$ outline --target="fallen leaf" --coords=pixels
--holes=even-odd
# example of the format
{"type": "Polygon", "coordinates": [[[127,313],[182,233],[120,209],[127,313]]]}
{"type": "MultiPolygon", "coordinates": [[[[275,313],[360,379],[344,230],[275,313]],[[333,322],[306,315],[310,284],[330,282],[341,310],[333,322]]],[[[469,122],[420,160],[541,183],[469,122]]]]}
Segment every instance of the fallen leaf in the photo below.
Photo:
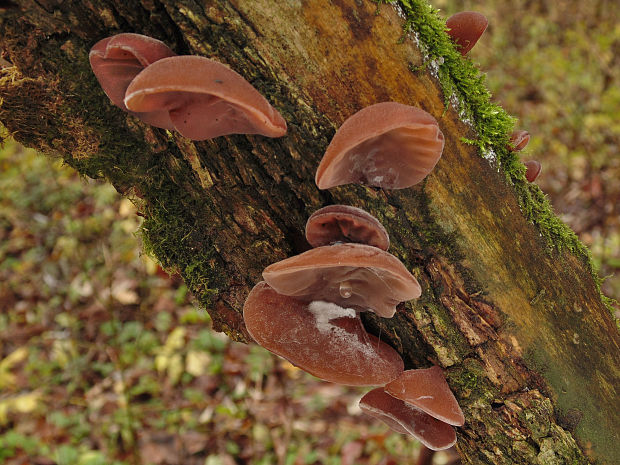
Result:
{"type": "Polygon", "coordinates": [[[190,350],[186,356],[186,371],[193,376],[198,377],[207,373],[212,357],[209,353],[200,351],[190,350]]]}
{"type": "Polygon", "coordinates": [[[0,362],[0,390],[9,387],[14,386],[16,382],[16,376],[9,371],[16,365],[25,360],[29,353],[27,347],[20,347],[14,351],[2,360],[0,362]]]}

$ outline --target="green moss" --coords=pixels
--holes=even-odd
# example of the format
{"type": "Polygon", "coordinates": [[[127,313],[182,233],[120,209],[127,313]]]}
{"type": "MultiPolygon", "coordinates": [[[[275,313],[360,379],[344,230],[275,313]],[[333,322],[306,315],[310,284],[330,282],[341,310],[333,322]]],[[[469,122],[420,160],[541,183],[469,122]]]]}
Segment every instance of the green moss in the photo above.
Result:
{"type": "Polygon", "coordinates": [[[489,381],[483,365],[476,358],[464,358],[463,363],[451,368],[446,374],[447,379],[454,392],[459,392],[464,399],[467,399],[467,404],[472,405],[477,402],[484,404],[488,403],[499,394],[498,390],[489,381]]]}
{"type": "Polygon", "coordinates": [[[158,259],[166,271],[170,273],[176,272],[180,273],[188,287],[193,293],[202,306],[207,307],[211,304],[211,299],[218,290],[210,288],[222,282],[221,276],[217,271],[216,262],[210,249],[202,250],[197,253],[192,245],[193,235],[197,233],[195,227],[183,221],[183,215],[170,210],[170,205],[166,204],[165,210],[162,206],[153,208],[150,216],[142,223],[141,234],[145,251],[158,259]]]}
{"type": "MultiPolygon", "coordinates": [[[[42,148],[49,147],[62,153],[65,162],[83,175],[93,178],[103,178],[112,183],[119,192],[126,194],[136,189],[144,199],[143,210],[146,216],[140,232],[146,252],[155,257],[167,271],[180,273],[186,283],[202,306],[208,307],[215,292],[225,282],[220,272],[223,268],[211,248],[202,244],[204,237],[198,230],[201,226],[196,218],[203,209],[209,206],[187,198],[187,192],[198,192],[199,180],[172,140],[164,141],[158,140],[158,144],[168,144],[167,149],[154,154],[151,146],[144,142],[143,127],[127,128],[128,116],[110,103],[103,93],[90,68],[84,43],[65,43],[63,47],[49,45],[44,52],[58,67],[64,77],[60,84],[68,88],[62,90],[62,95],[80,95],[79,101],[68,97],[53,114],[69,115],[73,118],[53,127],[62,132],[50,131],[49,136],[39,133],[34,144],[42,148]],[[111,125],[118,129],[109,131],[111,125]],[[65,141],[71,141],[68,147],[65,141]],[[63,145],[57,146],[61,140],[63,145]]],[[[55,94],[54,89],[42,89],[42,94],[55,94]]],[[[40,98],[49,107],[48,99],[40,98]]],[[[28,84],[34,80],[21,79],[28,84]]]]}
{"type": "MultiPolygon", "coordinates": [[[[526,182],[525,168],[515,153],[507,150],[507,144],[514,127],[514,118],[508,115],[503,108],[491,102],[491,95],[486,86],[484,76],[471,61],[460,54],[446,32],[445,19],[440,17],[437,11],[424,0],[399,0],[399,4],[405,11],[407,18],[403,27],[405,33],[415,32],[425,57],[425,66],[433,66],[436,70],[445,98],[446,108],[450,105],[451,99],[456,97],[462,117],[472,122],[477,135],[477,139],[462,139],[467,143],[476,145],[484,155],[494,154],[506,177],[507,182],[513,186],[520,206],[526,218],[536,226],[549,245],[549,249],[558,251],[567,250],[579,257],[589,269],[600,292],[600,280],[595,270],[589,250],[582,244],[575,233],[554,214],[548,199],[536,184],[526,182]]],[[[379,4],[393,4],[396,0],[374,0],[379,4]]],[[[603,299],[604,303],[612,310],[610,299],[603,299]]]]}
{"type": "Polygon", "coordinates": [[[208,205],[207,199],[201,199],[201,203],[187,198],[186,192],[196,191],[198,187],[187,189],[180,188],[175,179],[188,183],[199,183],[189,164],[183,159],[165,156],[160,160],[152,156],[152,169],[145,168],[138,187],[146,201],[146,209],[147,215],[141,229],[141,234],[146,252],[156,257],[167,271],[180,273],[188,287],[203,307],[208,307],[211,303],[211,299],[219,287],[225,286],[225,280],[222,275],[224,267],[212,248],[204,245],[204,231],[200,222],[197,218],[208,205]],[[165,163],[166,169],[161,168],[165,163]]]}

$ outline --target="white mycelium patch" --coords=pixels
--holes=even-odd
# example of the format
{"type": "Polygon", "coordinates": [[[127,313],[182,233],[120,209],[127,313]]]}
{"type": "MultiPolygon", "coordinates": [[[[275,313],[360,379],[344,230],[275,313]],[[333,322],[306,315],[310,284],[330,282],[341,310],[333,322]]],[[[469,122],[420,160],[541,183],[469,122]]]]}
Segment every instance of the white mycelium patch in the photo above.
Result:
{"type": "Polygon", "coordinates": [[[355,359],[361,354],[366,357],[375,359],[378,355],[368,338],[360,339],[359,335],[355,333],[351,333],[331,322],[332,320],[342,318],[357,318],[357,314],[355,310],[350,308],[344,308],[332,303],[324,301],[313,301],[308,305],[308,310],[314,315],[318,331],[323,334],[330,334],[332,340],[332,344],[339,347],[343,357],[351,356],[350,364],[355,365],[359,362],[355,359]]]}

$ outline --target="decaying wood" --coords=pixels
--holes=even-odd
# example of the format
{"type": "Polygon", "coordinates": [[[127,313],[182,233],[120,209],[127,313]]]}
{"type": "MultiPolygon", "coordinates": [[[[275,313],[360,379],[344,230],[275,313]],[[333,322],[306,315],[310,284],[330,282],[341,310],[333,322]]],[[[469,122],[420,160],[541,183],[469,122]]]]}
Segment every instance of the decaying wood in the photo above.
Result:
{"type": "Polygon", "coordinates": [[[445,108],[441,87],[429,70],[415,71],[424,61],[412,35],[401,41],[403,20],[394,6],[359,0],[310,1],[218,0],[204,2],[161,0],[26,0],[0,14],[0,44],[5,62],[0,81],[0,120],[19,142],[60,157],[86,176],[103,177],[135,201],[144,217],[144,243],[168,269],[179,271],[194,294],[212,316],[216,327],[238,341],[249,341],[240,313],[246,295],[267,265],[307,249],[302,230],[309,215],[321,206],[336,202],[364,208],[379,218],[391,235],[391,250],[417,276],[423,287],[422,299],[402,306],[393,320],[367,319],[367,327],[398,349],[409,367],[441,365],[466,415],[466,425],[459,429],[457,447],[465,463],[506,464],[544,464],[619,463],[618,360],[620,337],[583,258],[551,247],[522,215],[513,190],[496,167],[460,138],[476,136],[452,108],[445,108]],[[246,77],[280,111],[290,125],[287,137],[234,136],[198,143],[144,125],[109,104],[88,66],[88,50],[97,40],[119,32],[138,32],[163,40],[179,54],[198,54],[220,60],[246,77]],[[445,152],[434,173],[418,187],[392,192],[358,186],[346,186],[319,192],[313,182],[316,166],[336,128],[352,113],[370,104],[389,100],[416,105],[435,115],[446,138],[445,152]]]}

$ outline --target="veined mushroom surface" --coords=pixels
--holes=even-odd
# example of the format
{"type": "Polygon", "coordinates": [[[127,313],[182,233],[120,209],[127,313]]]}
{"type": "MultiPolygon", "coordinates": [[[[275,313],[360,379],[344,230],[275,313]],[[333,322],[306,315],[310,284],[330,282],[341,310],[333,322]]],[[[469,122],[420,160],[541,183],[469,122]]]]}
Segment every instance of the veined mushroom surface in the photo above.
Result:
{"type": "Polygon", "coordinates": [[[348,118],[337,131],[327,149],[317,169],[315,180],[319,189],[327,189],[344,184],[359,183],[389,189],[399,189],[409,187],[423,180],[432,170],[440,159],[444,145],[444,137],[437,122],[433,116],[421,109],[395,102],[382,102],[365,108],[348,118]]]}
{"type": "Polygon", "coordinates": [[[240,75],[221,63],[201,56],[176,56],[158,61],[145,69],[135,77],[127,89],[125,97],[125,104],[130,110],[139,112],[158,111],[167,111],[175,129],[184,136],[194,140],[203,140],[231,134],[258,134],[270,137],[281,137],[286,133],[287,127],[284,119],[255,88],[240,75]]]}
{"type": "Polygon", "coordinates": [[[169,129],[174,129],[167,112],[159,110],[144,112],[130,111],[124,103],[125,93],[130,83],[144,68],[161,59],[176,55],[169,47],[159,40],[139,34],[129,33],[123,33],[100,40],[92,47],[89,54],[89,60],[93,71],[104,91],[113,104],[154,126],[169,129]]]}
{"type": "Polygon", "coordinates": [[[377,247],[385,251],[389,248],[389,235],[383,226],[376,218],[360,208],[344,205],[330,205],[315,211],[308,219],[305,230],[307,242],[314,247],[318,247],[332,244],[336,242],[347,242],[360,243],[377,247]]]}
{"type": "Polygon", "coordinates": [[[384,251],[370,245],[348,243],[319,247],[270,265],[263,272],[264,280],[279,293],[307,301],[321,300],[334,303],[340,306],[361,311],[370,310],[383,317],[389,318],[393,316],[399,303],[418,298],[421,294],[421,287],[415,278],[396,257],[384,251]]]}

